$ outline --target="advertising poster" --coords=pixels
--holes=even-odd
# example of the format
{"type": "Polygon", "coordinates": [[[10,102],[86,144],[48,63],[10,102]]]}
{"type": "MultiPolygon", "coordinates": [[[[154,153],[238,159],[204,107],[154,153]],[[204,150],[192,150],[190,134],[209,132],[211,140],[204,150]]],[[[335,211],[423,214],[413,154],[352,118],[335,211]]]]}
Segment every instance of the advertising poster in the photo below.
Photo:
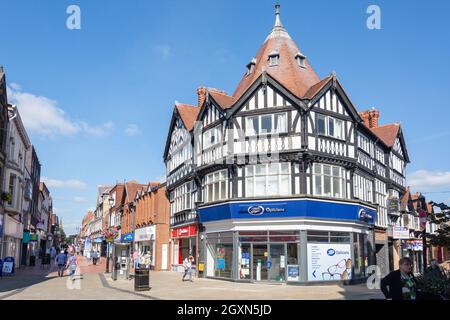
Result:
{"type": "Polygon", "coordinates": [[[299,281],[299,266],[297,265],[288,265],[287,268],[288,273],[288,277],[287,280],[290,281],[299,281]]]}
{"type": "Polygon", "coordinates": [[[219,270],[225,270],[225,247],[218,246],[216,249],[216,255],[217,253],[216,260],[216,269],[219,270]]]}
{"type": "Polygon", "coordinates": [[[350,244],[340,244],[318,243],[316,244],[308,243],[307,247],[308,255],[308,281],[327,281],[346,280],[351,279],[351,270],[352,266],[351,253],[351,248],[350,244]]]}

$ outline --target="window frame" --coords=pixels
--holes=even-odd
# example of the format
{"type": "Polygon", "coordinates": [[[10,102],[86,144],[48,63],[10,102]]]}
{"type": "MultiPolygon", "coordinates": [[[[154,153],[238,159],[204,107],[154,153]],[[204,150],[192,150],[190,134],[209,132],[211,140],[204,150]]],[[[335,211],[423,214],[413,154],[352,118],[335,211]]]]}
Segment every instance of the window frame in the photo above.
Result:
{"type": "Polygon", "coordinates": [[[282,196],[292,195],[292,172],[290,162],[277,162],[275,163],[267,163],[251,165],[247,165],[245,168],[245,196],[248,197],[282,196]],[[269,192],[272,190],[271,185],[275,176],[277,180],[277,193],[269,192]],[[272,165],[277,165],[277,170],[275,174],[272,170],[272,165]],[[287,177],[287,192],[281,191],[286,189],[284,186],[285,180],[287,177]],[[264,180],[264,184],[262,188],[258,186],[258,182],[264,180]],[[263,194],[257,194],[256,190],[264,189],[263,194]],[[287,171],[282,170],[284,165],[287,171]],[[260,171],[262,167],[264,171],[260,171]]]}
{"type": "Polygon", "coordinates": [[[339,140],[344,141],[346,140],[345,127],[345,121],[341,119],[326,115],[319,113],[317,113],[316,122],[316,133],[321,136],[324,136],[333,138],[339,140]],[[324,132],[319,131],[320,126],[319,125],[319,121],[324,121],[324,132]],[[339,132],[337,129],[338,127],[337,123],[340,123],[340,128],[339,132]],[[333,134],[330,133],[331,129],[330,128],[332,127],[333,134]]]}
{"type": "Polygon", "coordinates": [[[284,134],[288,133],[288,119],[287,112],[278,112],[274,113],[255,115],[245,117],[246,133],[246,137],[250,137],[270,135],[277,134],[284,134]],[[262,132],[262,121],[263,117],[270,117],[271,121],[271,126],[272,132],[262,132]],[[284,130],[281,131],[276,122],[277,116],[284,116],[284,130]],[[257,125],[258,127],[256,131],[254,129],[254,124],[253,119],[257,119],[257,125]],[[252,128],[252,131],[250,132],[249,128],[252,128]]]}
{"type": "Polygon", "coordinates": [[[228,184],[229,182],[228,171],[226,168],[221,170],[215,171],[208,174],[204,176],[203,191],[203,195],[204,203],[209,203],[228,199],[229,192],[229,188],[228,184]],[[218,187],[218,199],[215,198],[216,192],[216,184],[218,187]],[[213,199],[210,199],[209,195],[210,191],[210,187],[212,192],[211,194],[213,199]],[[224,182],[225,190],[223,194],[222,186],[224,182]],[[219,178],[216,180],[216,176],[219,178]]]}
{"type": "Polygon", "coordinates": [[[318,196],[323,196],[332,198],[343,199],[347,199],[346,180],[346,170],[342,167],[324,163],[314,163],[312,172],[313,188],[313,195],[318,196]],[[335,195],[335,187],[334,183],[337,178],[339,180],[340,190],[338,196],[335,195]],[[330,193],[328,194],[325,193],[326,187],[326,178],[329,182],[329,187],[330,193]],[[338,169],[340,176],[334,175],[335,169],[338,169]],[[329,173],[325,173],[325,167],[329,167],[330,170],[329,173]],[[317,168],[320,168],[320,172],[317,172],[317,168]],[[318,186],[320,186],[320,192],[318,192],[318,186]],[[317,181],[321,181],[318,185],[317,181]]]}

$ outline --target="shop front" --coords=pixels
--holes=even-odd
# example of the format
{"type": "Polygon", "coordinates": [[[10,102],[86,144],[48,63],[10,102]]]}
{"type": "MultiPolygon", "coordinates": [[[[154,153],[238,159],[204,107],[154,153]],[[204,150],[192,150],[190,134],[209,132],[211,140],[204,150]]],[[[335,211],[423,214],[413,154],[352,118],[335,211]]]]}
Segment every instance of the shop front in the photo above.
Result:
{"type": "Polygon", "coordinates": [[[205,277],[254,282],[260,281],[296,283],[323,282],[364,279],[368,276],[368,266],[375,263],[375,253],[373,223],[376,218],[376,209],[359,204],[333,201],[288,199],[280,201],[261,201],[257,202],[239,201],[201,207],[199,210],[200,220],[206,231],[201,235],[202,241],[201,245],[202,255],[205,260],[205,277]]]}
{"type": "Polygon", "coordinates": [[[20,257],[22,244],[23,232],[23,224],[6,214],[4,217],[5,220],[4,227],[3,247],[2,252],[3,258],[8,257],[13,257],[17,268],[20,264],[20,257]]]}
{"type": "Polygon", "coordinates": [[[182,272],[184,269],[182,265],[185,258],[191,255],[195,258],[194,259],[195,265],[197,265],[198,254],[197,249],[198,233],[198,229],[196,224],[189,225],[171,229],[172,247],[172,271],[182,272]]]}
{"type": "Polygon", "coordinates": [[[156,226],[150,226],[138,229],[135,230],[135,234],[134,241],[135,245],[134,250],[138,251],[141,258],[146,254],[150,255],[150,264],[153,268],[155,267],[156,253],[156,226]]]}

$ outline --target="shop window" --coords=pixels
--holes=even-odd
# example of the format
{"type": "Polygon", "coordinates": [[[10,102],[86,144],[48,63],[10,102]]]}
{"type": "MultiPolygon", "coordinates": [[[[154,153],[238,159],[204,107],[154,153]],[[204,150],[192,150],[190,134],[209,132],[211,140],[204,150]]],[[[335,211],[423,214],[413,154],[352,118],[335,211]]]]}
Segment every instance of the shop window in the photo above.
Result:
{"type": "Polygon", "coordinates": [[[244,280],[248,280],[251,278],[250,267],[250,258],[251,248],[250,244],[240,244],[238,252],[239,254],[239,279],[244,280]]]}

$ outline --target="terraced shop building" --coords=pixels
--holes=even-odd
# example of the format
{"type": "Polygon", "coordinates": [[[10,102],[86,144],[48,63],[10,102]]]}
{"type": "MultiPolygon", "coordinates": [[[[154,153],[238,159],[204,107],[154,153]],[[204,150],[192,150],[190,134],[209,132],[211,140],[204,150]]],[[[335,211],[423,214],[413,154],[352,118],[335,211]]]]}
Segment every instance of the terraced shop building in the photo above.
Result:
{"type": "Polygon", "coordinates": [[[240,281],[321,282],[362,279],[367,276],[367,267],[377,263],[388,270],[388,240],[386,229],[396,221],[398,212],[388,212],[386,200],[397,201],[405,190],[405,166],[409,161],[401,128],[398,124],[378,126],[379,111],[372,110],[359,113],[334,73],[320,80],[309,61],[289,35],[280,20],[280,8],[277,4],[275,25],[255,57],[248,64],[243,78],[231,97],[221,90],[203,87],[198,89],[198,106],[177,104],[173,114],[164,156],[167,170],[167,189],[171,204],[171,225],[173,229],[193,227],[188,244],[175,241],[174,261],[182,258],[178,250],[193,253],[199,263],[199,275],[240,281]]]}

